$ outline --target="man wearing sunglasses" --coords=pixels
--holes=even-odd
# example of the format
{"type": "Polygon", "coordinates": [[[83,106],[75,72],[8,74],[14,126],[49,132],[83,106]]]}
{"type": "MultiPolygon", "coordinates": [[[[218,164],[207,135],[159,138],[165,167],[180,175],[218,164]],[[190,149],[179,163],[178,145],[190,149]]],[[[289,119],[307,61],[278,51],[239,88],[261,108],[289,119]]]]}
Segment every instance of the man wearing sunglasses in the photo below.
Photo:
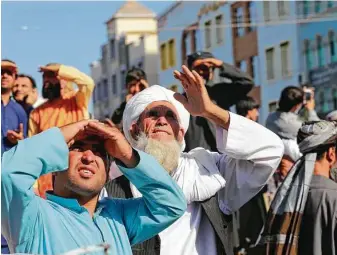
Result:
{"type": "Polygon", "coordinates": [[[10,60],[1,60],[1,119],[2,123],[1,128],[1,155],[8,150],[17,144],[19,140],[25,139],[27,132],[27,126],[28,122],[26,113],[22,107],[11,98],[12,88],[14,86],[17,73],[17,69],[16,63],[10,60]]]}

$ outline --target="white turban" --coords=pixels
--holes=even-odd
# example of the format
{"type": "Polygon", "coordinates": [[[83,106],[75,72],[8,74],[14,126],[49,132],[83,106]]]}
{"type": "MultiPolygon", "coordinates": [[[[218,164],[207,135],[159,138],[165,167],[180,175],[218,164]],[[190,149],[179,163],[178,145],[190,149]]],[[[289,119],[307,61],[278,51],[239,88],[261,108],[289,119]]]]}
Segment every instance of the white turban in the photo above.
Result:
{"type": "MultiPolygon", "coordinates": [[[[174,92],[163,87],[158,85],[153,85],[137,94],[130,99],[126,105],[123,116],[123,130],[126,138],[129,142],[133,141],[130,133],[130,129],[133,123],[137,122],[140,116],[148,105],[154,102],[159,101],[166,101],[171,103],[177,109],[180,125],[184,129],[185,134],[189,125],[190,115],[183,105],[173,97],[174,92]]],[[[185,141],[183,141],[183,150],[185,146],[185,141]]]]}

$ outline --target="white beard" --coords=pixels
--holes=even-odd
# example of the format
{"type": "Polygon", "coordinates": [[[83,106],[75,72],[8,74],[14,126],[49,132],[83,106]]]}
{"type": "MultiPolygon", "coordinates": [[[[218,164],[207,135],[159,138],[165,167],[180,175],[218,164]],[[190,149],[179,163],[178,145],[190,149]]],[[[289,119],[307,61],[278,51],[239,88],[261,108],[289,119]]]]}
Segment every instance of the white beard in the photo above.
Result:
{"type": "Polygon", "coordinates": [[[142,132],[137,138],[137,140],[132,139],[132,145],[136,148],[145,152],[153,156],[170,175],[178,166],[182,145],[178,141],[174,140],[170,142],[161,142],[151,138],[148,138],[145,133],[142,132]]]}

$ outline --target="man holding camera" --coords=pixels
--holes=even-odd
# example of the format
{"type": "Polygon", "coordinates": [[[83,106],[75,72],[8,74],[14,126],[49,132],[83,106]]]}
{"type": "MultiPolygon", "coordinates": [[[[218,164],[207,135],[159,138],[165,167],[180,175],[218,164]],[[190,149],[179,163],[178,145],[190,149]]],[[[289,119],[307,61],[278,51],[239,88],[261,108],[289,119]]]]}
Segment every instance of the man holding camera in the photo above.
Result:
{"type": "MultiPolygon", "coordinates": [[[[59,127],[85,119],[89,119],[88,107],[90,98],[94,88],[94,82],[91,77],[90,77],[73,67],[63,65],[54,63],[51,63],[39,68],[43,75],[43,83],[42,96],[49,100],[38,107],[31,112],[29,120],[29,128],[28,135],[32,136],[53,127],[59,127]],[[78,91],[75,91],[72,86],[72,83],[76,83],[78,87],[78,91]]],[[[38,181],[38,189],[41,196],[44,197],[47,190],[52,190],[52,179],[51,175],[44,175],[38,181]]]]}
{"type": "MultiPolygon", "coordinates": [[[[302,155],[300,151],[296,140],[298,131],[302,127],[303,122],[298,115],[302,108],[306,108],[308,121],[318,121],[319,119],[315,110],[314,91],[306,88],[303,89],[295,86],[287,86],[281,93],[279,104],[279,108],[268,116],[266,123],[266,127],[278,135],[283,141],[285,148],[284,156],[283,157],[276,173],[275,180],[275,188],[277,188],[287,175],[293,165],[302,155]]],[[[270,191],[273,193],[276,191],[270,191]]]]}
{"type": "Polygon", "coordinates": [[[138,68],[133,68],[127,71],[125,83],[127,89],[127,93],[125,101],[121,104],[119,108],[115,110],[111,118],[112,121],[114,125],[115,125],[120,129],[122,129],[122,119],[125,107],[127,102],[136,94],[148,87],[149,87],[146,74],[142,69],[138,68]]]}
{"type": "MultiPolygon", "coordinates": [[[[211,53],[198,51],[192,54],[187,57],[187,62],[189,69],[196,71],[204,80],[208,94],[213,102],[223,109],[227,110],[237,102],[248,94],[254,85],[252,78],[250,76],[236,68],[214,57],[211,53]],[[219,69],[219,77],[227,79],[219,83],[214,82],[215,69],[219,69]]],[[[213,151],[217,151],[216,144],[215,126],[206,119],[198,116],[196,117],[191,116],[190,125],[185,137],[186,143],[186,147],[185,151],[189,151],[197,147],[201,147],[213,151]]]]}

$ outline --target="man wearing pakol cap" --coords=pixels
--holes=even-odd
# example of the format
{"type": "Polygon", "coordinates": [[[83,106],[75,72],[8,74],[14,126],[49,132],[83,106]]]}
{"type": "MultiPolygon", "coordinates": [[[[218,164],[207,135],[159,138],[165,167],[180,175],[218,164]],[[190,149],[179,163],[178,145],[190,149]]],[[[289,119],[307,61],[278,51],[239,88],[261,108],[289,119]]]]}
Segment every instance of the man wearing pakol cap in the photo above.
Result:
{"type": "MultiPolygon", "coordinates": [[[[94,82],[92,78],[73,67],[52,63],[51,63],[39,68],[43,75],[43,85],[42,94],[45,99],[49,100],[38,107],[31,112],[29,120],[29,128],[28,135],[32,136],[52,127],[58,127],[89,118],[88,108],[90,98],[94,88],[94,82]],[[73,82],[78,86],[77,92],[73,88],[73,82]]],[[[44,197],[46,191],[52,189],[51,175],[45,175],[40,178],[38,182],[38,189],[42,197],[44,197]]]]}
{"type": "MultiPolygon", "coordinates": [[[[188,56],[187,59],[188,68],[195,71],[204,79],[207,91],[212,101],[223,109],[227,110],[250,92],[254,85],[253,79],[247,74],[231,65],[227,64],[220,60],[215,58],[210,52],[206,52],[198,51],[188,56]],[[219,69],[219,75],[222,82],[215,83],[214,81],[215,69],[219,69]]],[[[216,128],[213,123],[200,116],[191,116],[190,123],[190,127],[186,133],[185,139],[186,141],[186,152],[187,152],[197,147],[201,147],[213,151],[217,151],[216,138],[216,128]]]]}
{"type": "Polygon", "coordinates": [[[18,70],[16,63],[10,60],[1,60],[1,132],[1,155],[8,150],[17,144],[19,140],[21,140],[25,138],[27,134],[27,126],[28,122],[26,113],[22,106],[18,104],[15,100],[11,98],[12,93],[12,89],[14,85],[18,70]]]}
{"type": "Polygon", "coordinates": [[[294,254],[305,255],[337,255],[337,183],[331,179],[331,171],[337,164],[337,121],[319,121],[317,122],[309,122],[303,125],[299,130],[297,138],[300,150],[303,155],[295,164],[280,187],[271,205],[267,220],[259,242],[261,249],[261,254],[279,254],[290,255],[294,254]]]}
{"type": "MultiPolygon", "coordinates": [[[[139,247],[135,247],[134,254],[188,255],[203,255],[232,254],[233,250],[230,232],[229,215],[238,209],[260,191],[272,175],[282,157],[283,147],[281,141],[276,135],[257,123],[222,109],[214,104],[210,99],[202,79],[195,71],[191,72],[187,67],[183,65],[183,72],[175,71],[174,75],[182,84],[186,93],[187,97],[157,85],[152,86],[135,95],[126,105],[123,120],[123,130],[127,139],[134,147],[153,155],[170,174],[182,189],[187,200],[188,206],[186,213],[175,223],[149,242],[139,247]],[[207,151],[203,148],[198,148],[188,153],[182,153],[185,145],[184,137],[189,125],[190,114],[206,118],[217,126],[217,143],[220,153],[207,151]]],[[[142,195],[133,185],[126,182],[114,182],[110,183],[113,187],[107,189],[110,196],[129,197],[138,197],[142,195]]],[[[110,178],[117,178],[120,174],[112,164],[110,178]]]]}

